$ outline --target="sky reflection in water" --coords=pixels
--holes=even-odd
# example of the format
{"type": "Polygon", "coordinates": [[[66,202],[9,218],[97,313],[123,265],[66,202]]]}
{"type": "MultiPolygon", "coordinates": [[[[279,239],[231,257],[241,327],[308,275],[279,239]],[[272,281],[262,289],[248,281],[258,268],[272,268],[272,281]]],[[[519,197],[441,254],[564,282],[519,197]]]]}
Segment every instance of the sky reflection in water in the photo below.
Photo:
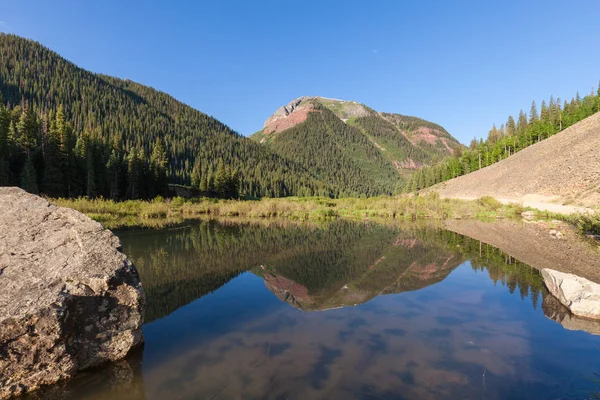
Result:
{"type": "Polygon", "coordinates": [[[230,399],[516,399],[591,398],[599,386],[594,381],[594,372],[600,371],[600,336],[568,330],[543,314],[551,314],[551,298],[545,293],[538,272],[495,249],[451,232],[392,228],[371,224],[340,222],[328,227],[297,227],[223,226],[211,224],[159,232],[122,232],[123,249],[137,264],[149,297],[148,323],[144,326],[145,347],[128,358],[130,370],[125,366],[115,373],[112,366],[83,374],[59,390],[65,398],[230,399]]]}

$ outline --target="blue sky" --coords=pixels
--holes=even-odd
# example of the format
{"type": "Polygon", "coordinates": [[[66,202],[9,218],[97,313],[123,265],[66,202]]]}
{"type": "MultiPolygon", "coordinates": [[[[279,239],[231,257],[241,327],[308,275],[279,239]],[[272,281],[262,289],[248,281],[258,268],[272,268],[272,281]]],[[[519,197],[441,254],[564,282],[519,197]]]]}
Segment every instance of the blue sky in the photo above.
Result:
{"type": "Polygon", "coordinates": [[[279,1],[255,0],[233,1],[60,1],[1,0],[0,5],[0,29],[39,41],[84,68],[150,85],[220,120],[242,134],[250,134],[260,129],[265,119],[280,106],[301,95],[316,95],[360,101],[378,110],[418,116],[439,123],[465,144],[473,137],[485,136],[494,122],[499,125],[522,108],[528,111],[533,98],[539,103],[551,95],[570,99],[577,92],[588,93],[600,78],[600,1],[509,0],[503,1],[351,1],[279,1]]]}

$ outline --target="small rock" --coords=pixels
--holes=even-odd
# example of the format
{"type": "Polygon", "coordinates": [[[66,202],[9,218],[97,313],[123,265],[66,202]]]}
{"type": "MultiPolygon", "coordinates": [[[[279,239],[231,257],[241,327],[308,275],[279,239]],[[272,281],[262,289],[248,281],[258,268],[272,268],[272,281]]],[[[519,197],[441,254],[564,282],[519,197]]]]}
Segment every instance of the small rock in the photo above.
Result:
{"type": "Polygon", "coordinates": [[[522,212],[521,215],[524,219],[528,220],[532,220],[536,217],[535,216],[533,211],[524,211],[526,212],[522,212]]]}

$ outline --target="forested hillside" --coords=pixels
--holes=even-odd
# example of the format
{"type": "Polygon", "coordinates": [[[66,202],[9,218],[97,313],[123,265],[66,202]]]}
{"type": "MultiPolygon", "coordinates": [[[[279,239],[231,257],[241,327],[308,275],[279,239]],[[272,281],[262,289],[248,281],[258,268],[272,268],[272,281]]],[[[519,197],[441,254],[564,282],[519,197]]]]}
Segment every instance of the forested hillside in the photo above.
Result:
{"type": "Polygon", "coordinates": [[[117,199],[147,197],[163,193],[166,182],[194,184],[203,190],[217,194],[236,192],[250,196],[329,195],[335,192],[331,185],[320,181],[307,169],[239,135],[217,120],[179,102],[167,94],[133,82],[96,74],[83,70],[40,44],[14,35],[0,34],[0,93],[3,98],[0,113],[0,185],[25,185],[30,191],[39,191],[55,196],[103,196],[117,199]]]}
{"type": "MultiPolygon", "coordinates": [[[[596,93],[593,92],[582,98],[578,93],[568,102],[561,103],[560,99],[550,98],[548,102],[543,101],[539,111],[534,100],[528,116],[522,109],[516,119],[512,116],[508,117],[506,124],[502,124],[498,129],[495,124],[489,132],[486,140],[473,139],[469,147],[465,151],[457,153],[454,157],[450,157],[437,164],[415,172],[406,182],[405,191],[410,192],[422,189],[444,181],[468,174],[499,162],[530,146],[553,136],[580,121],[600,111],[600,86],[596,93]]],[[[555,148],[556,154],[568,149],[555,148]]]]}
{"type": "Polygon", "coordinates": [[[294,161],[315,172],[318,178],[326,182],[331,182],[339,189],[336,195],[365,195],[392,194],[400,182],[400,178],[390,163],[384,158],[379,150],[357,129],[344,123],[325,107],[315,102],[304,122],[294,126],[278,134],[277,139],[270,142],[269,148],[286,158],[294,161]]]}
{"type": "Polygon", "coordinates": [[[404,177],[409,173],[424,166],[431,165],[461,150],[463,146],[441,126],[419,118],[388,113],[377,114],[349,119],[347,123],[357,127],[381,149],[382,153],[404,177]]]}
{"type": "Polygon", "coordinates": [[[255,140],[268,146],[283,156],[299,161],[303,165],[308,162],[310,168],[316,168],[319,176],[334,175],[333,182],[346,181],[350,183],[350,193],[367,190],[366,194],[389,193],[397,192],[405,177],[414,170],[426,165],[431,165],[460,150],[463,146],[441,126],[419,118],[387,113],[380,113],[358,102],[318,97],[305,96],[296,99],[276,111],[265,123],[263,129],[252,136],[255,140]],[[340,158],[340,152],[352,159],[347,162],[340,158]],[[362,181],[366,173],[373,182],[362,181]],[[329,149],[333,149],[335,157],[330,157],[329,149]],[[321,112],[320,119],[314,115],[321,112]],[[339,170],[343,164],[345,171],[339,170]]]}

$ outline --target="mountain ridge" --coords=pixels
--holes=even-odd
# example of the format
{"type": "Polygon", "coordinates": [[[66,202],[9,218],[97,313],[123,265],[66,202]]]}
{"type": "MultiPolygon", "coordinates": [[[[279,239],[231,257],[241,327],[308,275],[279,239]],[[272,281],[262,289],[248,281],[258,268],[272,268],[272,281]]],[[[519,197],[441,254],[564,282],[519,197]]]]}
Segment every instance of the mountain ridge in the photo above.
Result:
{"type": "MultiPolygon", "coordinates": [[[[35,125],[34,139],[37,147],[31,155],[37,168],[38,185],[42,184],[42,177],[48,172],[41,148],[43,141],[43,119],[63,105],[67,121],[72,125],[76,138],[87,136],[95,138],[99,144],[92,155],[95,179],[92,191],[88,185],[73,193],[64,193],[65,197],[86,194],[118,199],[124,195],[114,197],[108,187],[107,164],[112,150],[117,150],[119,169],[127,169],[127,157],[134,151],[150,155],[158,141],[164,147],[168,161],[167,167],[170,182],[189,185],[195,182],[214,182],[220,161],[238,173],[241,195],[278,197],[292,195],[329,195],[336,190],[302,166],[286,159],[240,135],[220,121],[176,100],[173,96],[135,82],[85,70],[40,43],[14,35],[0,33],[0,46],[3,62],[0,66],[0,93],[5,103],[14,106],[12,119],[16,126],[21,111],[29,107],[34,109],[35,125]]],[[[11,168],[8,184],[18,185],[22,178],[24,160],[19,151],[0,155],[0,159],[8,160],[11,168]]]]}
{"type": "MultiPolygon", "coordinates": [[[[423,119],[394,113],[380,112],[362,103],[351,100],[344,100],[319,96],[301,96],[280,107],[270,116],[266,119],[262,129],[249,137],[270,147],[282,137],[286,137],[286,131],[306,123],[310,114],[321,109],[325,109],[331,112],[343,123],[355,129],[368,139],[371,143],[393,167],[398,173],[401,180],[412,170],[420,168],[424,165],[431,165],[447,156],[454,154],[464,147],[454,137],[441,126],[423,119]]],[[[295,144],[300,148],[303,143],[299,141],[295,144]]]]}

